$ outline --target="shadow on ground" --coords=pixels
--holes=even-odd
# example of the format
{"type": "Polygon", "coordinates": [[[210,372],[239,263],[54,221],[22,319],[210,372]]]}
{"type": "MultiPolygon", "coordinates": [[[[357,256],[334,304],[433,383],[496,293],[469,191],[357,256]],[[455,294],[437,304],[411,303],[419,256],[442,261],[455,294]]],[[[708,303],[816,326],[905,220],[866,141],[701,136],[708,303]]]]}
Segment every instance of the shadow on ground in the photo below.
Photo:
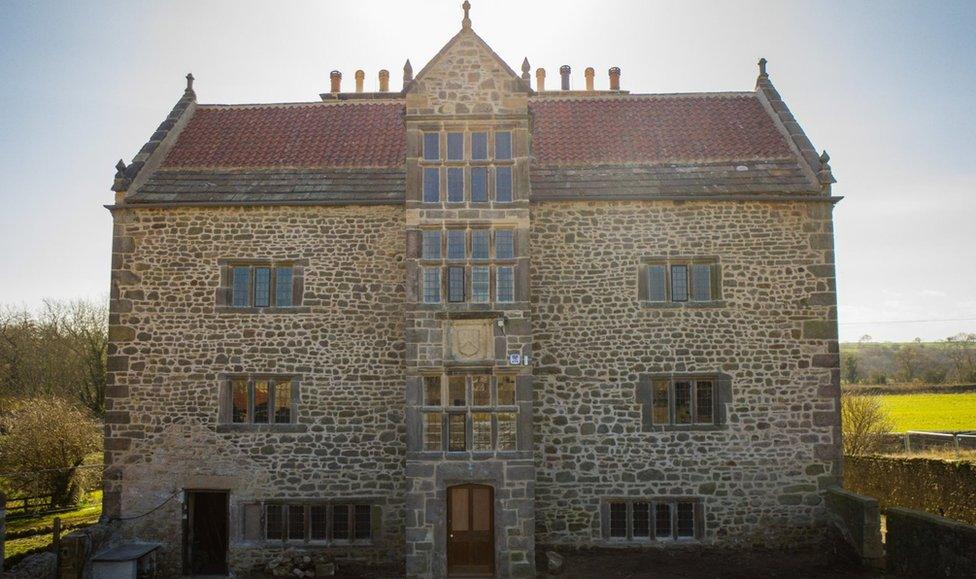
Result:
{"type": "MultiPolygon", "coordinates": [[[[855,563],[824,550],[806,548],[794,550],[779,550],[661,549],[635,551],[615,549],[586,549],[558,552],[565,557],[565,568],[557,577],[563,578],[737,578],[780,578],[787,579],[884,577],[877,571],[862,568],[855,563]]],[[[537,568],[540,577],[556,577],[546,574],[545,547],[537,547],[537,568]]]]}

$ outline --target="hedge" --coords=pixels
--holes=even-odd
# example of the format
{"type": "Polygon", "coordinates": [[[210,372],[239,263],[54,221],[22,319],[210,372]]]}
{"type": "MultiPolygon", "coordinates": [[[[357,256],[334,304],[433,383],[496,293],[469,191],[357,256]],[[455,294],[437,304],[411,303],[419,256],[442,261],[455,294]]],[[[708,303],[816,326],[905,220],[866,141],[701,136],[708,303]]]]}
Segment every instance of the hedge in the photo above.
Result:
{"type": "Polygon", "coordinates": [[[976,526],[976,463],[971,462],[918,458],[879,456],[846,456],[844,470],[844,489],[877,499],[882,510],[892,507],[899,507],[922,511],[976,526]]]}

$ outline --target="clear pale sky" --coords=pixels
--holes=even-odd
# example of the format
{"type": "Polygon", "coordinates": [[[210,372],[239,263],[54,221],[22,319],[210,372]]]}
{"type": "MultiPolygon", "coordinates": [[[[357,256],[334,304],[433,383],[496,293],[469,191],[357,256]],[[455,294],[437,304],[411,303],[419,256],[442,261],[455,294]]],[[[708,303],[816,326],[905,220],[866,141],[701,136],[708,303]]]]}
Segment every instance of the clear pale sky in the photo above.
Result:
{"type": "MultiPolygon", "coordinates": [[[[597,68],[597,87],[606,87],[606,69],[621,66],[622,88],[641,93],[746,90],[754,88],[757,58],[766,56],[772,80],[816,146],[829,151],[838,182],[833,193],[846,197],[835,209],[841,339],[854,340],[867,333],[877,340],[938,339],[976,327],[976,2],[783,2],[664,2],[596,0],[473,0],[473,27],[516,71],[526,55],[533,68],[544,66],[553,81],[561,64],[572,65],[574,87],[582,84],[584,67],[597,68]]],[[[0,303],[35,305],[43,298],[101,297],[108,292],[111,220],[103,205],[112,201],[113,164],[133,157],[183,93],[185,73],[193,71],[200,103],[316,101],[329,85],[329,70],[340,69],[350,90],[356,68],[367,70],[367,90],[374,89],[379,68],[391,70],[391,88],[397,91],[406,57],[418,71],[460,27],[460,0],[329,2],[170,1],[60,2],[0,0],[0,272],[0,303]]]]}

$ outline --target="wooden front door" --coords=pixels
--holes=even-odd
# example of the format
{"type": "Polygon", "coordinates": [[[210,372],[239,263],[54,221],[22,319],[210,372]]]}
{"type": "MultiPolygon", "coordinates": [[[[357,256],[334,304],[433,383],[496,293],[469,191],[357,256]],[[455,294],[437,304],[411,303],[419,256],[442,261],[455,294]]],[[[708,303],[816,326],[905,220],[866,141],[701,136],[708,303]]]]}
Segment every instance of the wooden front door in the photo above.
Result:
{"type": "Polygon", "coordinates": [[[186,491],[184,506],[184,573],[192,575],[200,574],[209,575],[222,575],[227,573],[228,530],[228,493],[224,491],[186,491]]]}
{"type": "Polygon", "coordinates": [[[460,485],[448,488],[448,506],[447,548],[448,570],[450,574],[490,575],[494,572],[493,488],[483,485],[460,485]]]}

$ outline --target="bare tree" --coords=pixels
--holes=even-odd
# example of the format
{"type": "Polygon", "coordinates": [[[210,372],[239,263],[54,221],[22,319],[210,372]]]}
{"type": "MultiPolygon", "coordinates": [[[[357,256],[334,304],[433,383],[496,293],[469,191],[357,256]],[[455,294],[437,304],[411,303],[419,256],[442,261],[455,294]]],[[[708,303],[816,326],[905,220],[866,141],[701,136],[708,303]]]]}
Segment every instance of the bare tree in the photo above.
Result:
{"type": "Polygon", "coordinates": [[[885,437],[891,434],[893,426],[881,402],[880,397],[858,394],[844,393],[841,399],[841,417],[842,421],[844,454],[849,455],[859,455],[879,452],[883,447],[885,437]]]}
{"type": "Polygon", "coordinates": [[[961,333],[946,339],[948,346],[948,356],[951,362],[950,374],[955,381],[963,383],[976,383],[976,334],[970,333],[961,333]]]}
{"type": "Polygon", "coordinates": [[[0,312],[0,415],[4,412],[3,404],[11,399],[42,396],[60,396],[79,401],[99,416],[104,412],[108,334],[107,328],[108,312],[104,303],[84,300],[66,302],[46,301],[36,314],[25,309],[3,308],[0,312]]]}
{"type": "Polygon", "coordinates": [[[91,454],[100,450],[102,439],[101,428],[89,411],[58,397],[46,397],[20,401],[16,408],[0,418],[3,434],[0,438],[0,467],[6,473],[19,473],[9,478],[8,485],[19,493],[37,495],[51,495],[51,506],[65,506],[76,503],[84,496],[85,474],[79,468],[91,454]]]}

